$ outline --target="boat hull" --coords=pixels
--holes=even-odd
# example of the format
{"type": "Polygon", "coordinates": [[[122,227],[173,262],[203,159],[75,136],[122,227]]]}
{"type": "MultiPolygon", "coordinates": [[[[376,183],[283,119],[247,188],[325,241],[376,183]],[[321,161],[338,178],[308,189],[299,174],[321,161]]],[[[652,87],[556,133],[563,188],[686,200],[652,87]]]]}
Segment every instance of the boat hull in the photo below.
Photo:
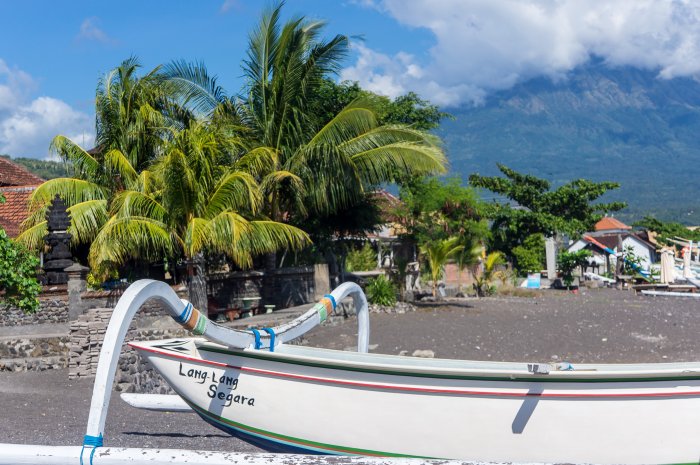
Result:
{"type": "Polygon", "coordinates": [[[618,463],[698,463],[700,452],[700,365],[671,365],[582,366],[572,370],[538,375],[528,372],[526,364],[501,364],[417,359],[284,346],[273,352],[254,350],[233,350],[191,339],[184,340],[132,343],[188,404],[210,424],[269,450],[308,453],[444,458],[499,462],[618,463]]]}

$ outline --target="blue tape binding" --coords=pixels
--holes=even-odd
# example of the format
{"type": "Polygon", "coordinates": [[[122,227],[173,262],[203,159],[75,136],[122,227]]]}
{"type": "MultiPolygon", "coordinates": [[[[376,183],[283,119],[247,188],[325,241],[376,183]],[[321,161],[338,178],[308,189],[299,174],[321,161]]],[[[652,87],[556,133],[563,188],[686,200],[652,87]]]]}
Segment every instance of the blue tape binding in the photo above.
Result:
{"type": "Polygon", "coordinates": [[[255,337],[255,349],[260,349],[261,347],[261,337],[260,333],[257,329],[253,328],[249,329],[252,331],[255,337]]]}
{"type": "Polygon", "coordinates": [[[192,308],[192,304],[191,303],[187,303],[184,309],[180,315],[176,318],[174,319],[180,323],[184,323],[188,320],[191,313],[192,308]]]}
{"type": "Polygon", "coordinates": [[[85,435],[80,457],[80,464],[83,465],[83,453],[86,446],[92,447],[90,455],[90,465],[92,465],[93,461],[94,454],[97,447],[103,447],[103,436],[101,432],[99,436],[85,435]]]}
{"type": "Polygon", "coordinates": [[[332,303],[333,307],[333,311],[335,311],[337,304],[335,298],[330,294],[325,294],[324,297],[328,298],[332,303]]]}
{"type": "Polygon", "coordinates": [[[274,352],[275,344],[275,333],[273,329],[268,327],[264,328],[263,327],[263,331],[267,332],[270,336],[269,348],[270,352],[274,352]]]}

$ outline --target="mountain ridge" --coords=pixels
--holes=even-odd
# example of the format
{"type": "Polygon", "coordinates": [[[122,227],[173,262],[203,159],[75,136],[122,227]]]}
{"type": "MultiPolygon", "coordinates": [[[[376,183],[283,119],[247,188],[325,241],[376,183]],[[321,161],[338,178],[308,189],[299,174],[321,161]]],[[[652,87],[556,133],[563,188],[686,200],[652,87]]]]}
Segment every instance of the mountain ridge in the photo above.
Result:
{"type": "Polygon", "coordinates": [[[455,118],[443,121],[437,132],[443,138],[453,172],[466,180],[469,174],[498,175],[497,163],[547,179],[555,186],[580,178],[621,183],[620,189],[607,194],[604,200],[624,200],[630,207],[616,215],[626,221],[633,221],[649,214],[663,220],[679,221],[686,224],[700,224],[700,82],[691,78],[660,79],[655,72],[628,67],[611,68],[598,62],[575,70],[563,79],[535,78],[489,96],[481,106],[464,106],[451,111],[455,118]]]}

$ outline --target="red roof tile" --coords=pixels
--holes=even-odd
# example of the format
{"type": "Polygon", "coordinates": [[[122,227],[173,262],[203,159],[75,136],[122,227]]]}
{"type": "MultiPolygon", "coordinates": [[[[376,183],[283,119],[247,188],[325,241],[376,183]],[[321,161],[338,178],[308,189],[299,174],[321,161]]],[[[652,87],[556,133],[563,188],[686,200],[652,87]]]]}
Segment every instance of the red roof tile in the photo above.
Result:
{"type": "Polygon", "coordinates": [[[0,227],[4,229],[10,237],[16,237],[19,233],[21,229],[21,224],[28,216],[28,201],[31,194],[36,188],[36,186],[24,186],[22,187],[6,187],[0,188],[0,192],[6,199],[5,203],[0,204],[0,227]]]}
{"type": "Polygon", "coordinates": [[[44,182],[44,180],[38,176],[35,175],[24,168],[11,162],[10,160],[0,157],[0,187],[9,186],[35,186],[44,182]]]}
{"type": "Polygon", "coordinates": [[[605,217],[595,224],[595,231],[616,230],[631,230],[631,227],[612,217],[605,217]]]}

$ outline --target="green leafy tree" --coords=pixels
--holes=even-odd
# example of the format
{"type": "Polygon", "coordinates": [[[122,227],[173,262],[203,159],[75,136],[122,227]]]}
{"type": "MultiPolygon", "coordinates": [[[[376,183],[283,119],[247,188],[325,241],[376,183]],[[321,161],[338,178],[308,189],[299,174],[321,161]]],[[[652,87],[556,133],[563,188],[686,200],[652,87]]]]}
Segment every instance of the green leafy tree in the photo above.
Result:
{"type": "Polygon", "coordinates": [[[574,252],[563,251],[559,253],[557,259],[558,263],[558,267],[562,275],[562,280],[569,290],[574,280],[573,273],[577,268],[587,265],[588,261],[592,254],[589,250],[582,249],[574,252]]]}
{"type": "Polygon", "coordinates": [[[651,216],[645,216],[642,220],[635,222],[632,226],[644,228],[657,234],[657,240],[664,244],[669,245],[674,244],[668,239],[681,238],[696,241],[700,241],[700,229],[692,230],[681,224],[676,222],[663,222],[651,216]]]}
{"type": "Polygon", "coordinates": [[[481,205],[473,190],[462,186],[458,178],[450,178],[443,180],[437,178],[415,176],[404,180],[401,186],[400,195],[402,203],[394,214],[405,230],[403,240],[411,244],[419,244],[442,241],[455,236],[462,247],[454,257],[460,271],[460,278],[463,269],[476,263],[481,252],[481,245],[488,233],[488,228],[480,213],[481,205]]]}
{"type": "Polygon", "coordinates": [[[592,203],[610,190],[619,187],[618,183],[608,182],[595,182],[583,179],[572,181],[552,190],[549,182],[543,179],[517,172],[499,163],[498,167],[505,177],[486,177],[475,174],[468,179],[473,186],[486,189],[506,197],[509,202],[488,204],[484,211],[486,216],[492,219],[492,248],[501,250],[512,256],[514,248],[523,244],[526,238],[534,234],[542,234],[548,238],[559,232],[575,235],[591,230],[597,221],[601,219],[604,213],[617,211],[627,206],[622,202],[602,203],[592,203]]]}
{"type": "MultiPolygon", "coordinates": [[[[398,209],[395,215],[406,230],[408,236],[419,242],[424,242],[436,239],[445,239],[453,236],[465,239],[483,239],[487,233],[486,223],[482,220],[480,211],[482,207],[473,190],[462,186],[458,178],[450,178],[443,180],[433,177],[423,177],[415,176],[401,185],[400,196],[403,204],[398,209]]],[[[469,240],[462,244],[467,247],[469,240]]]]}
{"type": "Polygon", "coordinates": [[[372,100],[376,104],[378,121],[380,125],[393,124],[399,124],[426,131],[432,130],[438,127],[441,120],[445,118],[452,118],[450,114],[441,111],[438,107],[423,99],[413,92],[392,99],[374,93],[361,88],[358,82],[345,81],[339,84],[330,79],[325,78],[319,87],[315,99],[310,103],[319,126],[323,126],[348,105],[358,99],[372,100]]]}
{"type": "MultiPolygon", "coordinates": [[[[13,242],[7,235],[4,229],[0,228],[0,298],[3,305],[17,307],[28,313],[36,311],[39,307],[38,295],[41,291],[41,287],[36,278],[37,268],[39,264],[38,259],[23,247],[13,242]]],[[[5,197],[0,193],[0,203],[5,203],[5,197]]]]}
{"type": "Polygon", "coordinates": [[[518,270],[523,273],[528,273],[537,272],[543,269],[545,258],[545,242],[542,234],[533,234],[524,239],[523,244],[513,248],[512,253],[515,260],[515,265],[518,270]]]}

